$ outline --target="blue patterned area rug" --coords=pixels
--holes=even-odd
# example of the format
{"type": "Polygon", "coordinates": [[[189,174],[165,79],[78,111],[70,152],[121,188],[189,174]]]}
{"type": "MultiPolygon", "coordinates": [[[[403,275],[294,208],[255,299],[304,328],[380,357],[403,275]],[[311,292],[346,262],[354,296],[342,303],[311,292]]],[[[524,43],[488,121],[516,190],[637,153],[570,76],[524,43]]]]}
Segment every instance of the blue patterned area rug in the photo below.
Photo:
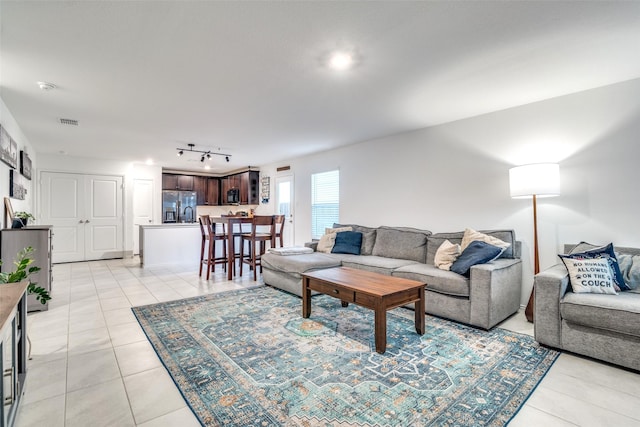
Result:
{"type": "Polygon", "coordinates": [[[413,311],[401,308],[389,312],[387,318],[387,351],[383,356],[375,352],[372,311],[353,305],[343,308],[338,300],[322,295],[313,298],[311,318],[301,318],[302,299],[270,287],[260,287],[132,308],[152,344],[188,403],[204,426],[501,426],[507,423],[519,409],[556,359],[557,352],[541,347],[530,337],[495,328],[488,332],[427,315],[426,334],[420,337],[415,331],[413,311]]]}

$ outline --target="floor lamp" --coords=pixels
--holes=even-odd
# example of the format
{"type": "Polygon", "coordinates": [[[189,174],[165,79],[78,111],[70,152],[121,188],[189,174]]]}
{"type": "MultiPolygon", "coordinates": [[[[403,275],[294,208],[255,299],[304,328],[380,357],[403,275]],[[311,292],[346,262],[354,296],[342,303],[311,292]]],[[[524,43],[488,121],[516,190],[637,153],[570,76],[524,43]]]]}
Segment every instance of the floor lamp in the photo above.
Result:
{"type": "MultiPolygon", "coordinates": [[[[542,197],[550,197],[559,195],[559,165],[552,163],[541,163],[539,164],[532,164],[515,167],[509,170],[510,184],[510,193],[512,198],[532,198],[533,202],[534,255],[534,274],[540,273],[539,258],[537,224],[537,212],[536,199],[542,197]]],[[[534,289],[533,288],[525,311],[525,315],[528,321],[533,322],[534,289]]]]}

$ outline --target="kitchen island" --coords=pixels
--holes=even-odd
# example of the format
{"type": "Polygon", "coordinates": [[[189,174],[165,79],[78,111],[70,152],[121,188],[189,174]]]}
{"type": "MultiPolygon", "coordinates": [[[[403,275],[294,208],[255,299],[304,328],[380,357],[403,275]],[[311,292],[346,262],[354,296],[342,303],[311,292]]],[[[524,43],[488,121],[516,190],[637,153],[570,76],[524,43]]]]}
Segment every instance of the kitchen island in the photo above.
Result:
{"type": "Polygon", "coordinates": [[[143,268],[149,268],[167,266],[193,266],[195,270],[199,266],[201,242],[201,233],[199,223],[167,223],[169,224],[151,225],[141,225],[139,230],[140,246],[140,263],[143,268]]]}

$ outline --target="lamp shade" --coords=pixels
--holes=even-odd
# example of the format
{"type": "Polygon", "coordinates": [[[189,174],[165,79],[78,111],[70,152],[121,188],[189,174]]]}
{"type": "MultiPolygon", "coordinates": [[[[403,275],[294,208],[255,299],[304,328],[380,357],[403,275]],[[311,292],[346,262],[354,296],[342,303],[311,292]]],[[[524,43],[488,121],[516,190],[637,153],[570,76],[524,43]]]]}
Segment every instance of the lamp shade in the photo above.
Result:
{"type": "Polygon", "coordinates": [[[537,197],[547,197],[558,196],[560,193],[559,170],[559,165],[554,163],[542,163],[538,164],[532,164],[514,167],[509,170],[510,184],[510,194],[512,198],[527,198],[534,195],[537,197]]]}

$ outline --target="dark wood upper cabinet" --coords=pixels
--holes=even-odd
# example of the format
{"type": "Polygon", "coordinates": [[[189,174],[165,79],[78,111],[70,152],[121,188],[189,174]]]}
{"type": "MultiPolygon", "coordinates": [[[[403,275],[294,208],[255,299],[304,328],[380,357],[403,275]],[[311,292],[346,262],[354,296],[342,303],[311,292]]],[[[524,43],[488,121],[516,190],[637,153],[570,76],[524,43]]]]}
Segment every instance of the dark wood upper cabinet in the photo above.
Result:
{"type": "Polygon", "coordinates": [[[237,175],[240,181],[239,185],[240,191],[240,205],[248,205],[259,204],[259,191],[258,186],[259,176],[259,172],[255,171],[249,171],[237,175]]]}
{"type": "Polygon", "coordinates": [[[207,182],[208,178],[203,176],[193,176],[193,189],[196,193],[196,198],[197,202],[195,203],[198,205],[203,205],[207,204],[207,182]]]}
{"type": "Polygon", "coordinates": [[[228,193],[230,189],[235,189],[239,190],[239,203],[233,204],[248,205],[259,204],[259,171],[248,171],[246,172],[227,176],[222,178],[202,176],[198,176],[174,174],[162,174],[162,186],[163,190],[173,190],[192,191],[196,192],[197,201],[197,205],[220,205],[231,204],[228,199],[228,193]]]}
{"type": "Polygon", "coordinates": [[[194,177],[189,175],[178,175],[178,180],[177,178],[178,184],[178,188],[176,189],[180,190],[193,191],[194,189],[194,177]]]}
{"type": "Polygon", "coordinates": [[[194,177],[190,175],[166,174],[162,174],[162,186],[163,190],[175,190],[194,191],[194,177]]]}
{"type": "Polygon", "coordinates": [[[178,186],[178,175],[170,174],[162,174],[162,189],[165,190],[176,190],[178,186]]]}

